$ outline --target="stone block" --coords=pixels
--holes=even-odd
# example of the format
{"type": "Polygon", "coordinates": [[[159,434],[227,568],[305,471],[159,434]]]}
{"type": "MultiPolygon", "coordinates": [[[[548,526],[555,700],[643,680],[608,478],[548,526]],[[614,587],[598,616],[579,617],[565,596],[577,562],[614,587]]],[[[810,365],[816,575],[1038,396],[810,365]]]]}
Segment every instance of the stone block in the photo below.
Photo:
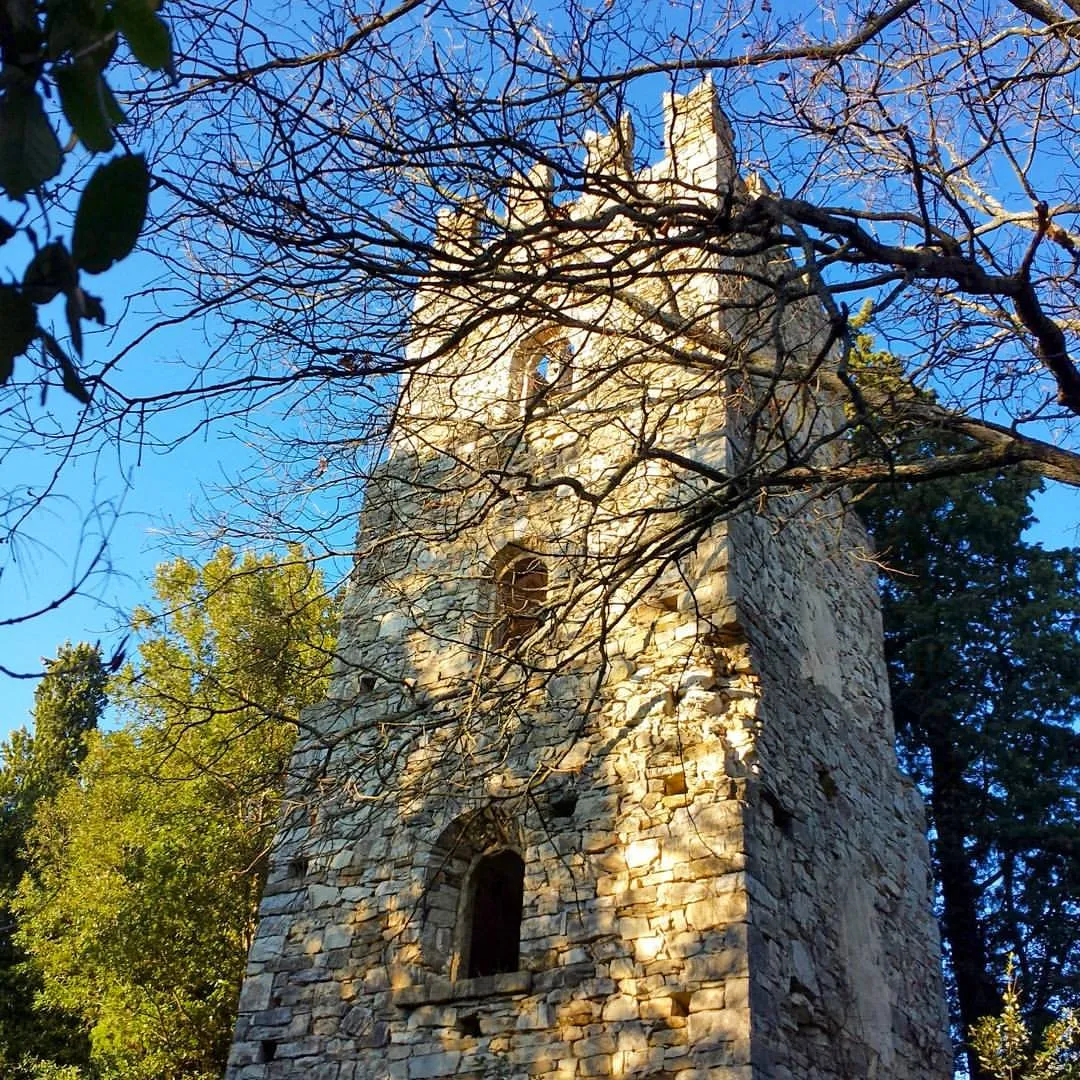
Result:
{"type": "Polygon", "coordinates": [[[604,1032],[599,1034],[574,1041],[571,1048],[575,1057],[589,1057],[601,1054],[609,1054],[615,1051],[617,1047],[615,1038],[612,1034],[604,1032]]]}
{"type": "Polygon", "coordinates": [[[747,911],[747,897],[742,893],[735,892],[707,898],[688,904],[685,912],[688,926],[700,930],[707,930],[745,919],[747,911]]]}
{"type": "Polygon", "coordinates": [[[263,974],[248,976],[243,985],[238,1006],[238,1012],[245,1014],[265,1011],[270,1006],[274,977],[273,973],[268,972],[263,974]]]}
{"type": "Polygon", "coordinates": [[[725,1008],[725,986],[715,986],[700,989],[691,993],[688,1009],[691,1014],[703,1011],[721,1010],[725,1008]]]}
{"type": "Polygon", "coordinates": [[[533,1007],[522,1011],[515,1024],[515,1028],[520,1031],[552,1029],[554,1025],[554,1011],[550,1005],[545,1003],[539,1003],[533,1007]]]}
{"type": "Polygon", "coordinates": [[[603,1006],[602,1019],[607,1021],[637,1020],[639,1015],[637,999],[626,995],[620,995],[610,1000],[603,1006]]]}
{"type": "Polygon", "coordinates": [[[428,1078],[452,1076],[456,1071],[463,1055],[458,1051],[448,1051],[432,1054],[423,1054],[411,1057],[408,1061],[407,1068],[407,1075],[410,1080],[428,1080],[428,1078]]]}
{"type": "Polygon", "coordinates": [[[684,970],[687,981],[697,983],[721,980],[733,974],[742,974],[746,969],[746,953],[736,948],[726,948],[713,952],[691,956],[685,961],[684,970]]]}
{"type": "Polygon", "coordinates": [[[612,1059],[610,1055],[604,1054],[581,1059],[578,1063],[578,1075],[582,1077],[607,1076],[611,1075],[612,1069],[612,1059]]]}

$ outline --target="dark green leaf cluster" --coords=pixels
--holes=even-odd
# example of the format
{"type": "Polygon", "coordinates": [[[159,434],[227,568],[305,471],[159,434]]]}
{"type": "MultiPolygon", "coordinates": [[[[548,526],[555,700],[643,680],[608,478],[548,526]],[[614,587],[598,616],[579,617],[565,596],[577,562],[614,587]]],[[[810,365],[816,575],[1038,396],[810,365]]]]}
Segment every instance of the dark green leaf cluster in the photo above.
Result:
{"type": "MultiPolygon", "coordinates": [[[[105,77],[121,36],[138,62],[152,71],[169,71],[173,59],[169,31],[157,12],[158,0],[48,0],[42,5],[29,0],[9,0],[0,18],[0,190],[13,200],[23,200],[58,176],[67,154],[61,140],[63,122],[90,153],[110,153],[116,145],[114,131],[125,115],[105,77]],[[55,91],[61,116],[46,104],[55,91]]],[[[80,273],[101,273],[132,251],[146,216],[150,174],[143,156],[126,152],[96,168],[79,198],[71,247],[58,238],[39,245],[35,230],[28,225],[18,228],[0,218],[0,244],[8,243],[21,233],[34,250],[20,282],[0,283],[0,385],[12,376],[15,360],[38,342],[44,358],[59,369],[65,390],[85,404],[90,396],[69,354],[39,320],[38,309],[62,294],[72,344],[77,355],[82,356],[82,321],[104,322],[102,303],[81,287],[80,273]]]]}

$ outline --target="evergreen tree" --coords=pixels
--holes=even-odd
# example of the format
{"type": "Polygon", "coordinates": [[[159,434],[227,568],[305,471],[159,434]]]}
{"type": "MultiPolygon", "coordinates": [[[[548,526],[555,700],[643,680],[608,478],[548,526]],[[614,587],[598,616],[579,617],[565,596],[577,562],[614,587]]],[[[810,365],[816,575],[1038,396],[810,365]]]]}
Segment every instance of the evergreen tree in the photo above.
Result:
{"type": "Polygon", "coordinates": [[[76,772],[88,749],[88,737],[96,729],[106,706],[107,672],[98,647],[83,643],[62,645],[55,659],[45,661],[46,672],[35,692],[32,733],[20,727],[0,747],[0,1075],[12,1078],[29,1077],[52,1062],[62,1065],[77,1065],[87,1060],[88,1044],[78,1019],[58,1009],[35,1008],[34,1001],[42,986],[39,969],[14,942],[16,922],[11,904],[25,869],[24,847],[36,810],[55,795],[76,772]]]}
{"type": "Polygon", "coordinates": [[[115,681],[114,696],[129,723],[93,741],[76,783],[68,783],[37,815],[29,839],[32,873],[24,877],[19,897],[20,941],[42,967],[46,1002],[79,1013],[90,1032],[93,1066],[105,1080],[207,1080],[221,1076],[231,1036],[235,1006],[261,889],[265,853],[273,834],[283,776],[301,708],[324,697],[335,626],[334,604],[324,594],[320,577],[298,555],[283,564],[222,549],[201,569],[182,559],[159,568],[155,583],[159,611],[137,611],[135,622],[145,635],[136,662],[115,681]]]}
{"type": "MultiPolygon", "coordinates": [[[[903,762],[927,794],[945,943],[954,986],[954,1022],[967,1033],[978,1020],[1001,1010],[997,978],[1014,954],[1029,1018],[1041,1029],[1054,1013],[1080,1001],[1080,829],[1077,824],[1077,793],[1080,782],[1080,736],[1074,720],[1080,700],[1080,551],[1048,551],[1023,539],[1039,481],[1016,469],[978,480],[958,478],[880,490],[862,503],[878,549],[891,569],[882,579],[886,646],[899,746],[903,762]]],[[[977,1059],[970,1055],[972,1074],[980,1074],[977,1059]]]]}

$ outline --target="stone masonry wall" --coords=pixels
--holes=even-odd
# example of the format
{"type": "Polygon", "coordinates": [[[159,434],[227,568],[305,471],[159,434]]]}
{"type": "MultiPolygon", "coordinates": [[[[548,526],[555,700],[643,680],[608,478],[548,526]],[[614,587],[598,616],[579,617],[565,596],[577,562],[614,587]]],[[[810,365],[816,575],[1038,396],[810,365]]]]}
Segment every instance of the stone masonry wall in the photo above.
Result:
{"type": "MultiPolygon", "coordinates": [[[[866,540],[836,500],[794,509],[774,499],[719,522],[707,513],[712,482],[740,454],[781,452],[751,445],[744,417],[754,409],[755,386],[587,328],[606,316],[581,301],[563,355],[573,370],[548,398],[523,399],[520,363],[528,350],[552,347],[548,329],[512,314],[464,336],[458,350],[415,372],[405,389],[391,458],[369,484],[330,700],[305,716],[242,993],[228,1080],[386,1080],[629,1077],[657,1080],[944,1080],[950,1072],[919,799],[896,770],[873,574],[857,557],[866,540]],[[517,852],[525,871],[518,970],[464,978],[462,935],[473,867],[487,852],[517,852]],[[498,575],[515,558],[541,559],[548,575],[534,630],[509,646],[500,636],[498,575]],[[659,439],[670,458],[643,456],[641,447],[659,439]],[[678,466],[680,455],[704,466],[696,475],[678,466]]],[[[637,178],[642,185],[690,184],[718,192],[734,184],[730,134],[707,88],[670,102],[669,157],[637,178]]],[[[689,309],[740,285],[728,266],[672,263],[665,268],[689,309]]],[[[793,394],[774,425],[787,448],[837,421],[831,405],[793,394]]],[[[469,296],[420,298],[415,357],[432,354],[469,296]]],[[[810,351],[826,337],[821,312],[796,304],[784,333],[810,351]]],[[[444,245],[469,242],[460,214],[439,223],[444,245]]],[[[723,314],[717,334],[751,318],[752,303],[723,314]]],[[[609,136],[589,147],[597,161],[623,145],[609,136]]]]}
{"type": "Polygon", "coordinates": [[[754,915],[750,965],[755,995],[754,1024],[755,1063],[764,1075],[784,1080],[832,1077],[950,1076],[951,1059],[937,946],[938,931],[928,904],[929,861],[921,799],[896,766],[873,563],[867,557],[867,537],[853,514],[826,505],[795,519],[782,507],[732,524],[733,582],[761,689],[746,843],[754,915]]]}

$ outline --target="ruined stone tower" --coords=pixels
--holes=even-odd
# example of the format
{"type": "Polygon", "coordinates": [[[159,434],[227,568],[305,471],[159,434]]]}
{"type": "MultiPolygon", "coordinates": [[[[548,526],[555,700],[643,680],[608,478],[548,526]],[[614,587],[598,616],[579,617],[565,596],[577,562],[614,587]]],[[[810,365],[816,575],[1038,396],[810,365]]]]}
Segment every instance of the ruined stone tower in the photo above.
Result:
{"type": "Polygon", "coordinates": [[[671,1080],[944,1080],[951,1072],[920,798],[896,769],[873,566],[859,558],[868,541],[839,496],[745,495],[749,469],[830,455],[842,412],[805,380],[785,382],[803,358],[828,351],[828,322],[809,299],[768,314],[755,282],[782,253],[759,250],[741,257],[668,242],[658,255],[634,213],[608,214],[610,206],[734,205],[750,196],[734,170],[730,133],[708,85],[666,103],[664,160],[633,173],[628,125],[590,141],[583,175],[606,178],[554,219],[545,171],[515,181],[502,222],[514,243],[488,283],[466,273],[490,246],[476,229],[483,209],[465,205],[440,219],[438,245],[446,270],[418,300],[411,376],[403,386],[389,455],[369,482],[331,699],[305,719],[241,1000],[229,1080],[632,1077],[671,1080]],[[598,272],[574,289],[564,267],[586,263],[598,272]]]}

